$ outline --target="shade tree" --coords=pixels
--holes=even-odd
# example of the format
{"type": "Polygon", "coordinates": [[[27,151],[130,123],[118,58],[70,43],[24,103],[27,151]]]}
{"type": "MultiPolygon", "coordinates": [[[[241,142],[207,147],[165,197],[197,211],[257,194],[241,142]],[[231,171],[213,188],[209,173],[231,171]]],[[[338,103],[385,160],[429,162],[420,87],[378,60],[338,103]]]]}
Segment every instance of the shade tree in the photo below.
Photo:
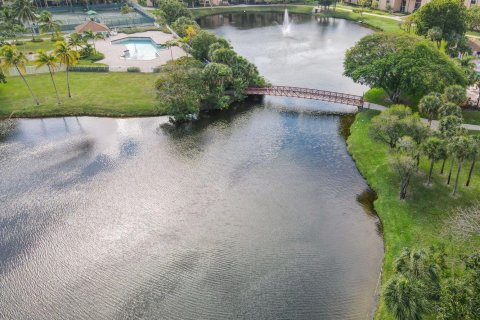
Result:
{"type": "Polygon", "coordinates": [[[165,19],[168,24],[175,22],[178,18],[183,17],[191,18],[192,16],[191,12],[187,8],[186,4],[181,1],[175,0],[161,0],[157,2],[156,1],[156,5],[161,12],[161,14],[165,19]]]}
{"type": "Polygon", "coordinates": [[[443,39],[447,40],[449,35],[453,33],[461,35],[464,35],[467,30],[467,23],[468,19],[467,14],[467,10],[465,6],[462,2],[455,0],[432,0],[423,5],[415,13],[416,32],[420,35],[427,35],[432,28],[437,28],[441,31],[443,39]]]}
{"type": "Polygon", "coordinates": [[[386,33],[378,32],[363,38],[347,51],[344,62],[344,74],[358,83],[384,89],[393,102],[398,102],[401,95],[407,95],[422,96],[430,92],[443,92],[444,88],[454,84],[467,85],[468,81],[462,69],[447,56],[439,51],[432,43],[419,37],[407,34],[386,33]]]}
{"type": "Polygon", "coordinates": [[[389,160],[390,165],[392,168],[398,175],[400,179],[400,194],[399,196],[401,200],[405,199],[407,194],[407,189],[410,182],[411,176],[413,175],[417,168],[415,159],[409,155],[401,153],[394,153],[389,160]]]}

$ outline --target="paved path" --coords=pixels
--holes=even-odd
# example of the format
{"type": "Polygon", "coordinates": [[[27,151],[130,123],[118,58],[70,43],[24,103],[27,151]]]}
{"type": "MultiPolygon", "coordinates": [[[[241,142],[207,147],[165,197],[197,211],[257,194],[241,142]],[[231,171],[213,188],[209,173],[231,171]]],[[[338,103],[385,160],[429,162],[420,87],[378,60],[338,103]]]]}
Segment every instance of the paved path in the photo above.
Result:
{"type": "MultiPolygon", "coordinates": [[[[382,111],[388,108],[387,107],[380,105],[368,102],[365,102],[364,107],[365,109],[369,109],[381,111],[382,111]]],[[[468,130],[476,131],[480,131],[480,125],[467,124],[463,124],[462,127],[468,130]]],[[[431,127],[435,129],[439,127],[439,121],[433,119],[431,127]]],[[[428,120],[422,117],[422,121],[427,122],[428,122],[428,120]]]]}

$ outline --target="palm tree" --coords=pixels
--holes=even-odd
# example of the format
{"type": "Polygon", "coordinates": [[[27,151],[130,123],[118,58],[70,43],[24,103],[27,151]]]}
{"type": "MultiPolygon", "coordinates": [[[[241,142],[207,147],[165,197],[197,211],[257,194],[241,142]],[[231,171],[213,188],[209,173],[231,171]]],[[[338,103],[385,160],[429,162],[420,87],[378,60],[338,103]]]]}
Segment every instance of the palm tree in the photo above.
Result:
{"type": "Polygon", "coordinates": [[[56,43],[55,47],[54,54],[60,63],[66,66],[66,73],[67,85],[68,97],[71,98],[71,93],[69,79],[69,68],[77,63],[80,57],[79,52],[71,49],[66,42],[62,41],[56,43]]]}
{"type": "Polygon", "coordinates": [[[172,39],[173,40],[168,40],[165,44],[165,45],[169,50],[170,48],[171,57],[172,62],[173,60],[173,54],[172,47],[177,46],[178,46],[178,42],[176,40],[172,39]]]}
{"type": "Polygon", "coordinates": [[[420,100],[419,105],[419,109],[423,114],[427,115],[429,127],[431,126],[431,123],[433,118],[437,113],[437,112],[442,105],[442,101],[439,94],[435,93],[432,93],[425,96],[420,100]]]}
{"type": "Polygon", "coordinates": [[[0,48],[0,67],[4,73],[8,73],[11,67],[15,68],[21,77],[25,84],[29,90],[37,106],[39,105],[39,102],[28,83],[24,76],[25,66],[27,62],[27,58],[25,56],[23,52],[18,51],[15,45],[5,45],[0,48]]]}
{"type": "Polygon", "coordinates": [[[61,103],[56,85],[53,75],[55,71],[58,67],[57,60],[56,56],[50,53],[47,53],[43,50],[38,50],[37,52],[37,56],[35,60],[35,65],[36,63],[38,69],[43,66],[47,66],[50,74],[51,78],[55,91],[57,99],[57,103],[59,104],[61,103]]]}
{"type": "Polygon", "coordinates": [[[80,34],[76,33],[72,33],[69,38],[68,43],[69,46],[71,47],[75,47],[75,49],[77,52],[79,47],[81,48],[85,43],[85,39],[80,34]]]}
{"type": "Polygon", "coordinates": [[[453,138],[451,144],[450,148],[453,155],[458,162],[458,168],[454,186],[452,194],[454,195],[456,194],[459,178],[463,162],[470,154],[473,143],[472,139],[469,137],[460,135],[453,138]]]}
{"type": "Polygon", "coordinates": [[[38,20],[40,23],[40,30],[44,33],[51,32],[51,36],[53,40],[55,31],[59,31],[60,30],[60,26],[63,22],[60,20],[54,20],[52,14],[45,10],[41,12],[41,13],[38,20]]]}
{"type": "Polygon", "coordinates": [[[17,34],[21,34],[25,32],[23,24],[16,18],[16,14],[10,7],[5,7],[0,9],[0,29],[4,38],[9,38],[13,39],[13,43],[17,43],[17,34]]]}
{"type": "Polygon", "coordinates": [[[16,17],[23,23],[28,24],[32,31],[32,39],[36,38],[35,37],[35,36],[32,24],[34,22],[37,20],[36,9],[36,7],[32,0],[17,0],[13,2],[12,10],[16,13],[16,17]]]}
{"type": "Polygon", "coordinates": [[[480,150],[480,137],[478,136],[472,136],[472,141],[473,139],[474,144],[472,145],[471,152],[470,156],[472,160],[472,163],[469,172],[468,178],[466,184],[467,188],[470,184],[471,180],[476,161],[476,159],[480,150]]]}
{"type": "Polygon", "coordinates": [[[95,45],[95,39],[96,37],[94,32],[90,30],[86,31],[85,31],[83,35],[83,38],[87,40],[88,42],[88,40],[92,40],[94,49],[96,50],[95,45]]]}
{"type": "Polygon", "coordinates": [[[386,307],[394,317],[395,319],[402,320],[416,320],[421,319],[423,314],[428,310],[427,302],[423,296],[419,283],[415,279],[410,279],[405,276],[400,274],[393,277],[387,283],[384,289],[383,294],[386,307]]]}
{"type": "MultiPolygon", "coordinates": [[[[102,33],[96,33],[94,36],[94,40],[104,40],[105,38],[104,34],[102,33]]],[[[94,48],[95,50],[95,45],[94,48]]]]}
{"type": "Polygon", "coordinates": [[[446,152],[443,140],[437,137],[429,137],[422,145],[423,152],[431,161],[430,168],[427,182],[427,186],[431,184],[431,178],[435,161],[440,160],[444,156],[446,152]]]}

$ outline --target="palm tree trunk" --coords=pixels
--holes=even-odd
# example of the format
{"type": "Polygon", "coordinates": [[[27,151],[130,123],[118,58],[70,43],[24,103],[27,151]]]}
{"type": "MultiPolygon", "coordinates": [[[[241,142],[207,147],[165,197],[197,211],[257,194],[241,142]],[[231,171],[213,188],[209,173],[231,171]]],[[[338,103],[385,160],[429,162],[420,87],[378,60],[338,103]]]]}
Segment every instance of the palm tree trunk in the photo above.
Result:
{"type": "Polygon", "coordinates": [[[444,172],[445,162],[446,164],[446,159],[443,159],[442,165],[440,173],[442,176],[444,172]]]}
{"type": "Polygon", "coordinates": [[[477,84],[477,88],[479,92],[477,99],[476,106],[478,108],[479,108],[480,102],[480,85],[477,84]]]}
{"type": "Polygon", "coordinates": [[[453,190],[452,195],[455,195],[456,194],[459,178],[462,166],[462,161],[459,161],[458,169],[457,171],[457,175],[455,180],[455,184],[453,190]]]}
{"type": "Polygon", "coordinates": [[[400,198],[402,200],[406,198],[408,183],[409,185],[409,177],[402,179],[401,185],[400,198]]]}
{"type": "Polygon", "coordinates": [[[39,102],[25,78],[23,74],[20,71],[17,65],[15,65],[17,71],[21,77],[31,94],[37,106],[39,106],[39,102]]]}
{"type": "Polygon", "coordinates": [[[71,92],[69,80],[69,67],[67,64],[66,72],[67,88],[68,93],[68,97],[71,98],[71,92]]]}
{"type": "Polygon", "coordinates": [[[28,23],[30,30],[31,28],[32,36],[32,40],[35,40],[35,35],[33,27],[30,21],[28,23]]]}
{"type": "Polygon", "coordinates": [[[447,181],[447,185],[449,185],[450,184],[452,172],[454,163],[454,159],[452,159],[450,167],[447,181]]]}
{"type": "Polygon", "coordinates": [[[58,104],[62,104],[61,103],[58,92],[55,81],[54,82],[53,71],[49,65],[48,67],[50,74],[53,85],[55,90],[57,101],[58,104]]]}
{"type": "Polygon", "coordinates": [[[429,173],[427,184],[428,185],[432,184],[431,183],[431,178],[434,166],[435,160],[436,159],[431,159],[431,163],[429,173]]]}
{"type": "Polygon", "coordinates": [[[474,156],[469,172],[468,178],[466,184],[467,188],[470,185],[471,179],[473,172],[476,160],[476,156],[474,156]]]}

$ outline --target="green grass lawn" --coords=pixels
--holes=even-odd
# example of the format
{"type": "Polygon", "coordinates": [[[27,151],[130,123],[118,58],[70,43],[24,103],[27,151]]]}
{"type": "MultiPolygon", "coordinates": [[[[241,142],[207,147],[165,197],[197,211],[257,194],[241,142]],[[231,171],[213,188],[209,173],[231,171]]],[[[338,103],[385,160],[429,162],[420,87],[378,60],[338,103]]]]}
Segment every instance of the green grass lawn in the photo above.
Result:
{"type": "Polygon", "coordinates": [[[47,51],[53,50],[55,46],[55,42],[54,42],[49,39],[41,42],[33,42],[29,40],[23,42],[23,40],[21,45],[17,45],[18,50],[25,53],[25,54],[36,53],[38,49],[39,50],[41,49],[47,51]]]}
{"type": "Polygon", "coordinates": [[[164,114],[157,107],[154,83],[157,75],[153,74],[131,73],[102,73],[80,72],[70,72],[72,99],[67,99],[66,78],[66,73],[60,72],[54,75],[62,101],[61,106],[56,103],[54,89],[49,74],[31,75],[26,77],[34,92],[40,100],[41,105],[37,107],[20,77],[7,77],[7,84],[0,84],[0,117],[8,117],[13,113],[14,117],[66,116],[73,115],[112,116],[143,116],[164,114]]]}
{"type": "Polygon", "coordinates": [[[464,111],[463,112],[463,116],[465,120],[466,123],[480,125],[480,111],[466,110],[464,111]]]}
{"type": "MultiPolygon", "coordinates": [[[[348,3],[337,3],[337,8],[342,8],[352,10],[358,10],[361,8],[357,5],[348,3]]],[[[394,14],[390,14],[389,12],[376,9],[366,8],[365,7],[364,12],[366,12],[371,13],[388,16],[392,16],[394,14]]],[[[397,13],[396,16],[405,16],[405,14],[399,13],[397,13]]]]}
{"type": "MultiPolygon", "coordinates": [[[[392,19],[374,16],[367,15],[363,15],[363,17],[358,13],[337,11],[335,14],[335,17],[355,21],[361,23],[379,30],[395,32],[402,31],[400,27],[400,22],[392,19]]],[[[330,16],[330,13],[325,14],[330,16]]]]}
{"type": "MultiPolygon", "coordinates": [[[[384,269],[382,283],[386,282],[392,274],[392,261],[404,247],[419,248],[427,248],[432,245],[444,244],[449,255],[457,257],[464,253],[472,252],[480,247],[480,238],[472,239],[467,242],[461,242],[450,237],[445,225],[449,215],[453,209],[459,206],[466,206],[479,199],[480,189],[480,166],[476,167],[472,184],[468,189],[464,186],[470,163],[466,161],[460,180],[458,194],[454,198],[451,194],[452,186],[445,185],[446,177],[439,174],[441,163],[437,163],[434,172],[434,184],[429,187],[425,186],[429,164],[426,159],[422,159],[419,172],[411,181],[406,201],[399,200],[399,178],[390,168],[388,164],[388,156],[389,150],[387,146],[373,141],[368,137],[368,127],[371,120],[378,112],[373,110],[365,110],[357,115],[356,119],[351,128],[351,134],[348,140],[348,149],[355,161],[358,168],[378,197],[374,204],[383,225],[385,250],[384,269]]],[[[377,319],[391,319],[381,301],[377,313],[377,319]]],[[[448,161],[446,166],[448,170],[448,161]]]]}

